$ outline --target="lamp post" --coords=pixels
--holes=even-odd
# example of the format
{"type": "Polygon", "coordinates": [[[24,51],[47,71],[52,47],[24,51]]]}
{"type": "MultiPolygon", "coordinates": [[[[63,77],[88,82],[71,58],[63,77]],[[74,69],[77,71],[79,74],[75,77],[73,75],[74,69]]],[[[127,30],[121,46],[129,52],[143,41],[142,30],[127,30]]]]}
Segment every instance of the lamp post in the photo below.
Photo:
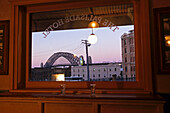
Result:
{"type": "Polygon", "coordinates": [[[95,44],[97,41],[97,37],[93,32],[93,28],[98,27],[98,23],[94,22],[90,22],[89,25],[90,28],[92,28],[92,33],[88,38],[88,40],[82,40],[82,43],[84,43],[86,47],[86,58],[87,72],[87,76],[88,82],[90,80],[89,67],[89,59],[88,52],[88,48],[91,44],[95,44]]]}
{"type": "Polygon", "coordinates": [[[82,40],[82,43],[84,43],[86,47],[86,59],[87,71],[87,76],[88,82],[90,80],[89,67],[89,63],[88,56],[89,58],[88,53],[88,46],[92,45],[89,43],[88,44],[88,40],[82,40]]]}

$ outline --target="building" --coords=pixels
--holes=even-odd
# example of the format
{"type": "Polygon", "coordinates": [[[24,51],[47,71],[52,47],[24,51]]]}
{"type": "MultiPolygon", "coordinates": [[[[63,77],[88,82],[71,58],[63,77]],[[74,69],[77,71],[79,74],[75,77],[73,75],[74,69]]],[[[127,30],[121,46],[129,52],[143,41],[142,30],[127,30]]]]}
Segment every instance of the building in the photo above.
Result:
{"type": "MultiPolygon", "coordinates": [[[[89,67],[90,81],[111,81],[116,79],[117,78],[121,78],[121,63],[119,62],[117,63],[104,63],[90,64],[89,67]]],[[[81,66],[72,66],[71,69],[71,77],[82,77],[83,82],[84,81],[87,81],[88,80],[87,75],[87,66],[85,65],[81,66]]]]}
{"type": "Polygon", "coordinates": [[[134,34],[134,30],[130,30],[132,31],[129,31],[129,33],[124,33],[121,37],[122,54],[122,60],[123,74],[123,78],[127,79],[128,80],[134,80],[136,77],[135,59],[135,43],[134,34]]]}

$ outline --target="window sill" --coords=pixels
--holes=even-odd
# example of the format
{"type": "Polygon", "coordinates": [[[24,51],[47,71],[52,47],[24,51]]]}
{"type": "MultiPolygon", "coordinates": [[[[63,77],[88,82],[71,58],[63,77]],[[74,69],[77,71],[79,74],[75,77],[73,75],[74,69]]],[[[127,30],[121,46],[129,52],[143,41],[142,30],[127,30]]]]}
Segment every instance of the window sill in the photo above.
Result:
{"type": "Polygon", "coordinates": [[[62,98],[69,99],[105,99],[122,100],[158,100],[163,101],[163,98],[157,95],[143,94],[117,94],[119,93],[115,94],[100,94],[98,93],[93,96],[91,94],[83,93],[68,93],[67,91],[67,93],[63,95],[60,93],[41,93],[33,92],[35,93],[29,92],[30,93],[26,92],[28,93],[20,92],[3,92],[1,93],[0,94],[0,98],[3,97],[14,97],[21,98],[19,97],[24,98],[35,98],[33,99],[40,98],[54,98],[58,99],[62,98]]]}

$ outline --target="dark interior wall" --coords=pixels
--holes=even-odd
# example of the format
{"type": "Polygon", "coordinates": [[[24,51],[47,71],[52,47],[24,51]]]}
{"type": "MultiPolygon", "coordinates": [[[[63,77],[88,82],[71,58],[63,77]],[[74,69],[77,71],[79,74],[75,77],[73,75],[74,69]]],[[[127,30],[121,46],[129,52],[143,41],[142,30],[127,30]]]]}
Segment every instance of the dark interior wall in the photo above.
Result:
{"type": "MultiPolygon", "coordinates": [[[[170,113],[170,86],[169,88],[170,84],[170,74],[157,74],[156,76],[155,74],[156,80],[156,84],[155,89],[156,87],[156,92],[162,96],[166,101],[165,105],[164,106],[164,113],[170,113]]],[[[170,0],[152,0],[153,11],[158,8],[163,8],[170,7],[170,0]]],[[[155,20],[154,17],[153,19],[155,20]]]]}
{"type": "MultiPolygon", "coordinates": [[[[156,87],[156,92],[161,93],[169,93],[170,95],[170,89],[169,85],[170,87],[170,81],[169,83],[170,79],[170,74],[157,74],[155,75],[156,79],[156,84],[155,89],[156,87]]],[[[162,8],[170,7],[170,0],[152,0],[151,2],[151,6],[153,7],[152,11],[154,11],[159,8],[159,9],[162,8]]],[[[157,19],[153,18],[153,22],[154,21],[157,19]]],[[[153,34],[154,37],[156,34],[153,34]]]]}

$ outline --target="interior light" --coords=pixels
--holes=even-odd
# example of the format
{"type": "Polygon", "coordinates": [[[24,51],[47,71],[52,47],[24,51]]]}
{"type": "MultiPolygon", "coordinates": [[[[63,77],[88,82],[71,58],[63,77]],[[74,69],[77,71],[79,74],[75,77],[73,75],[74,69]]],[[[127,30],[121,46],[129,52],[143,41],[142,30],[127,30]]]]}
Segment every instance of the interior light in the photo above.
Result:
{"type": "Polygon", "coordinates": [[[170,47],[170,36],[168,35],[169,36],[165,36],[165,43],[166,41],[165,45],[168,47],[170,47]]]}
{"type": "Polygon", "coordinates": [[[168,45],[170,45],[170,40],[167,41],[168,45]]]}

